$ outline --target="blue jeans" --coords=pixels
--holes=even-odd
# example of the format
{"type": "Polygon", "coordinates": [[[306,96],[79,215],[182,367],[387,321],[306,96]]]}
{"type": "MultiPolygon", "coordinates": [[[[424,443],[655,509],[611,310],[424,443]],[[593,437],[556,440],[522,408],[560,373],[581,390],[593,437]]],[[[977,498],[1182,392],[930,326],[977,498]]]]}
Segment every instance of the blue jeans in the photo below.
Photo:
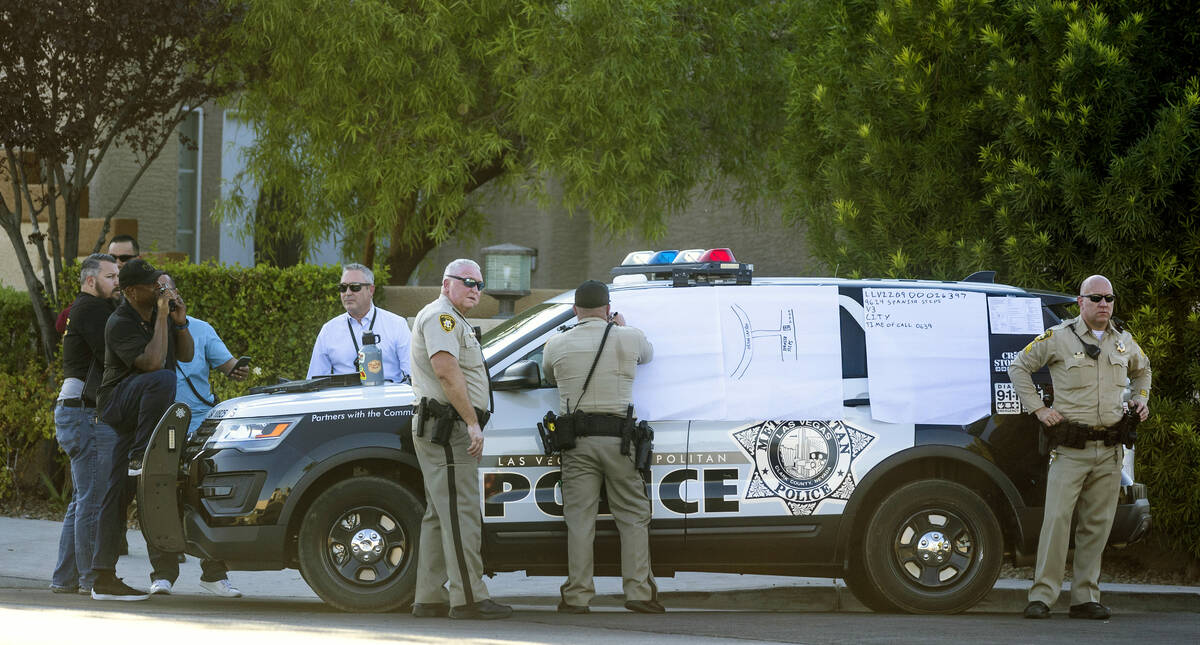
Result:
{"type": "Polygon", "coordinates": [[[100,418],[113,428],[117,437],[111,453],[111,463],[100,479],[105,485],[99,518],[96,547],[92,567],[96,572],[115,572],[121,538],[125,531],[123,494],[130,455],[143,453],[154,428],[175,398],[176,380],[175,373],[166,369],[129,376],[120,382],[112,393],[100,418]]]}
{"type": "Polygon", "coordinates": [[[56,435],[59,444],[70,459],[73,494],[65,516],[60,537],[57,561],[51,580],[52,587],[67,589],[77,587],[90,589],[95,579],[92,566],[100,504],[111,460],[111,455],[116,436],[112,428],[96,419],[95,409],[85,407],[67,407],[58,403],[54,412],[56,435]]]}

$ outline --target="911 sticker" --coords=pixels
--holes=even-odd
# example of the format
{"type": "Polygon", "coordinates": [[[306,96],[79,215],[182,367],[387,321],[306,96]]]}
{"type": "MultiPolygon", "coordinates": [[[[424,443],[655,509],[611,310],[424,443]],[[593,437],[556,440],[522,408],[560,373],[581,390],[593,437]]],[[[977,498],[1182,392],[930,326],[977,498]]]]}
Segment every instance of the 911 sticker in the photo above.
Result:
{"type": "MultiPolygon", "coordinates": [[[[995,392],[994,401],[996,414],[1018,414],[1032,412],[1023,406],[1018,396],[1012,383],[994,383],[995,392]]],[[[1038,396],[1044,398],[1045,394],[1042,385],[1034,383],[1034,386],[1037,392],[1038,396]]]]}
{"type": "Polygon", "coordinates": [[[1021,403],[1012,383],[994,383],[995,392],[994,396],[995,410],[995,414],[1020,414],[1022,411],[1021,403]]]}

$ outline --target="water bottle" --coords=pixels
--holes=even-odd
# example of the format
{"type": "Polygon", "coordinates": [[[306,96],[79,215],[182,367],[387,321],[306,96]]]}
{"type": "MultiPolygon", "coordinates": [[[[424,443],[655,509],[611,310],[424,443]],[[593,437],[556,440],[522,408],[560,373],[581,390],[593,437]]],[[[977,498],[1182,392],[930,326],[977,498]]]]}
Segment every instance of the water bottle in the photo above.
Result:
{"type": "Polygon", "coordinates": [[[362,334],[362,345],[358,355],[358,364],[360,378],[363,386],[375,386],[383,384],[384,378],[382,352],[378,345],[380,336],[369,331],[362,334]]]}

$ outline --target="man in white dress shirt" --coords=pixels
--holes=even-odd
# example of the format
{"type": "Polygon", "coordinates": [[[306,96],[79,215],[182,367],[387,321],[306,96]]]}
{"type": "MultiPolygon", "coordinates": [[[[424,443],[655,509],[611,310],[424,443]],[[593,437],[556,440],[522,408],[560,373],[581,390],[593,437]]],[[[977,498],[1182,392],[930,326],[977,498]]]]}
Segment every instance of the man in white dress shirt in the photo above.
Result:
{"type": "Polygon", "coordinates": [[[361,264],[345,264],[338,289],[346,313],[333,318],[323,326],[316,339],[306,378],[330,374],[347,374],[359,372],[356,363],[364,331],[379,335],[378,345],[382,351],[385,381],[399,382],[407,380],[410,373],[410,331],[404,318],[373,305],[374,284],[372,270],[361,264]]]}

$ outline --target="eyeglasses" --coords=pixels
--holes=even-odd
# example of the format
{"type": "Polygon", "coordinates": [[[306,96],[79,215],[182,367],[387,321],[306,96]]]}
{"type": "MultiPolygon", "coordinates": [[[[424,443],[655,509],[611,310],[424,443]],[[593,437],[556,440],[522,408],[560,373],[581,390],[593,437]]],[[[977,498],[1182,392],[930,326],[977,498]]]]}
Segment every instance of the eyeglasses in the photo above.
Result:
{"type": "Polygon", "coordinates": [[[1115,299],[1115,295],[1111,294],[1104,295],[1096,294],[1089,294],[1084,296],[1082,296],[1088,299],[1094,303],[1098,303],[1102,300],[1107,303],[1112,303],[1115,299]]]}
{"type": "Polygon", "coordinates": [[[139,255],[135,254],[124,254],[114,256],[116,260],[117,260],[123,263],[129,262],[131,260],[140,257],[139,255]]]}
{"type": "Polygon", "coordinates": [[[345,293],[348,289],[354,293],[358,293],[363,288],[367,286],[371,286],[371,283],[353,282],[355,283],[342,283],[338,285],[338,291],[341,293],[345,293]]]}
{"type": "Polygon", "coordinates": [[[444,277],[456,279],[462,282],[468,289],[477,288],[481,291],[484,289],[484,281],[452,275],[448,275],[444,277]]]}

